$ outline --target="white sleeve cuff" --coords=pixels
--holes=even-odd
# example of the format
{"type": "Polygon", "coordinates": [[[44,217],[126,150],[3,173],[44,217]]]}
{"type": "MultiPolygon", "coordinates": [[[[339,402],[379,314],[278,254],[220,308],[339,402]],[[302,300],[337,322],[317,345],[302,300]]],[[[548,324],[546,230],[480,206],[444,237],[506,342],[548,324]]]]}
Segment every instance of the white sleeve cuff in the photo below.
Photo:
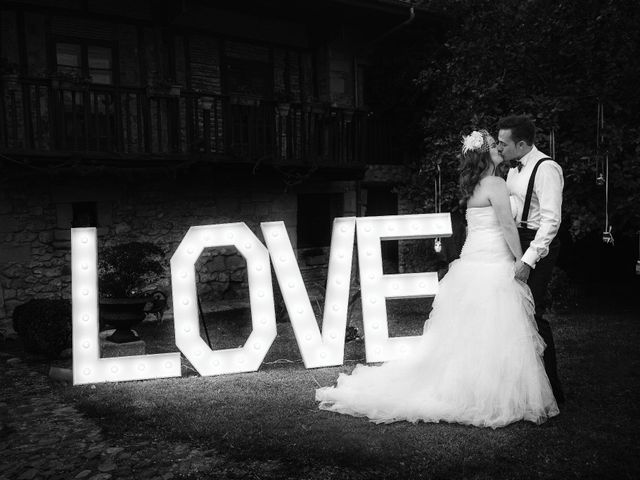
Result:
{"type": "Polygon", "coordinates": [[[533,249],[529,248],[524,254],[522,257],[521,261],[529,265],[530,267],[534,269],[538,259],[537,255],[533,249]]]}

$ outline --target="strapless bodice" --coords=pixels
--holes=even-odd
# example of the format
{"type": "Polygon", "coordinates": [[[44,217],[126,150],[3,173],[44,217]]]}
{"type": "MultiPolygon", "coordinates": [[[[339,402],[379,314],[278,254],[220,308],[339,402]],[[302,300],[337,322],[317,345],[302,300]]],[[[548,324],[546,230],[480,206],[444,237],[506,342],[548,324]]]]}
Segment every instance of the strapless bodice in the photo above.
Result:
{"type": "Polygon", "coordinates": [[[467,238],[461,253],[461,257],[468,261],[481,262],[513,262],[514,259],[506,242],[501,228],[494,210],[492,206],[484,207],[469,207],[466,212],[467,222],[467,238]]]}
{"type": "Polygon", "coordinates": [[[494,210],[492,206],[486,206],[484,207],[469,207],[466,212],[468,231],[470,232],[476,230],[491,230],[500,229],[498,221],[494,210]]]}

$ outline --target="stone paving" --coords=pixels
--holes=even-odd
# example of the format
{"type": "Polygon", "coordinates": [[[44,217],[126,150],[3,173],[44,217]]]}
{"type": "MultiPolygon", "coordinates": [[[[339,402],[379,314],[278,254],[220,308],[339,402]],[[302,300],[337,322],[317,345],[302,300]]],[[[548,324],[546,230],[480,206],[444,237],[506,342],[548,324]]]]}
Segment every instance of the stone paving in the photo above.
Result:
{"type": "Polygon", "coordinates": [[[109,438],[95,421],[85,416],[72,405],[63,402],[56,390],[63,387],[54,385],[50,378],[16,358],[0,352],[0,480],[72,479],[97,480],[134,478],[138,479],[219,478],[278,478],[279,462],[240,462],[221,455],[213,450],[202,450],[184,443],[136,437],[109,438]]]}

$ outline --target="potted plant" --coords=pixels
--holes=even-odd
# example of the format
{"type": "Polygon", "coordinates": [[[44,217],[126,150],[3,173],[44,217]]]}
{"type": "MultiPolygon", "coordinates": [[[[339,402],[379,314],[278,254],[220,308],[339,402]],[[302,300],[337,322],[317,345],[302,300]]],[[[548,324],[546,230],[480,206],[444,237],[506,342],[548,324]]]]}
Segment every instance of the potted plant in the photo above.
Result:
{"type": "Polygon", "coordinates": [[[179,97],[182,89],[182,85],[178,84],[175,79],[165,77],[161,77],[155,74],[153,78],[148,81],[147,86],[147,95],[150,97],[179,97]]]}
{"type": "Polygon", "coordinates": [[[291,108],[291,104],[293,98],[291,94],[284,92],[278,92],[274,94],[274,99],[276,103],[276,112],[282,117],[287,117],[291,108]]]}
{"type": "Polygon", "coordinates": [[[89,77],[83,76],[76,72],[62,71],[56,71],[49,74],[52,89],[79,90],[86,90],[89,86],[91,82],[91,78],[89,77]]]}
{"type": "Polygon", "coordinates": [[[148,242],[129,242],[103,248],[100,253],[98,264],[98,273],[100,297],[100,319],[102,324],[107,324],[115,327],[115,332],[107,338],[115,343],[121,343],[139,340],[138,336],[132,331],[132,327],[145,318],[145,304],[155,301],[151,293],[157,288],[157,283],[162,277],[165,271],[166,261],[163,250],[158,246],[148,242]]]}

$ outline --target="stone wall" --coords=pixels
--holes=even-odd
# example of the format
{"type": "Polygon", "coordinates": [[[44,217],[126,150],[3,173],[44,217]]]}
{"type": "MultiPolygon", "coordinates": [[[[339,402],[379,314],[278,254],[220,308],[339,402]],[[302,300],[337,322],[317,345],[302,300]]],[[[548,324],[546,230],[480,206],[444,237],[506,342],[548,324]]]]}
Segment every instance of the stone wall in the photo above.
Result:
{"type": "Polygon", "coordinates": [[[5,185],[0,191],[0,321],[6,322],[15,306],[34,296],[53,298],[62,296],[65,289],[64,279],[69,273],[64,267],[69,264],[68,252],[54,249],[52,245],[54,239],[53,234],[55,227],[55,206],[50,203],[48,194],[36,188],[32,193],[18,186],[5,185]]]}
{"type": "MultiPolygon", "coordinates": [[[[62,179],[33,178],[16,181],[0,190],[0,329],[8,328],[14,307],[35,297],[52,298],[70,298],[70,230],[75,202],[96,202],[99,247],[131,241],[148,241],[159,245],[170,258],[190,226],[244,221],[260,239],[260,222],[280,220],[285,221],[293,246],[296,241],[297,195],[284,192],[278,183],[255,184],[250,186],[231,181],[225,186],[194,177],[179,179],[149,177],[138,181],[110,178],[92,179],[88,178],[62,179]]],[[[244,259],[232,247],[206,250],[198,261],[199,287],[203,303],[220,299],[241,298],[248,294],[244,259]]],[[[169,271],[158,285],[170,293],[169,271]]]]}
{"type": "MultiPolygon", "coordinates": [[[[0,332],[8,327],[14,307],[35,297],[62,298],[70,297],[70,230],[79,201],[95,204],[100,247],[130,241],[150,241],[162,247],[169,258],[191,225],[245,221],[260,239],[261,221],[284,220],[292,242],[296,245],[297,197],[295,192],[283,193],[283,181],[273,180],[247,184],[224,173],[181,175],[167,169],[166,173],[124,173],[119,176],[84,174],[81,156],[72,157],[79,162],[77,174],[65,177],[55,173],[5,180],[0,187],[0,332]]],[[[210,94],[225,94],[225,60],[229,57],[270,64],[275,97],[288,94],[292,101],[318,100],[345,107],[354,107],[354,55],[357,51],[354,31],[346,38],[336,24],[335,39],[326,45],[309,44],[306,23],[254,17],[239,13],[218,11],[202,5],[182,12],[176,22],[185,32],[165,35],[152,22],[147,1],[126,3],[130,21],[77,12],[68,15],[52,8],[41,13],[26,9],[26,75],[48,77],[50,64],[56,58],[46,58],[43,51],[56,51],[50,41],[69,36],[109,43],[117,54],[120,85],[143,87],[175,74],[175,81],[184,87],[210,94]],[[218,15],[202,15],[212,11],[218,15]]],[[[246,292],[244,261],[231,247],[205,251],[198,263],[200,293],[205,301],[242,297],[246,292]]],[[[27,147],[22,91],[17,78],[0,81],[6,104],[14,107],[16,140],[7,146],[18,150],[27,147]]],[[[14,8],[2,7],[0,14],[0,56],[19,64],[18,16],[14,8]]],[[[356,215],[358,201],[353,181],[316,186],[316,192],[344,192],[344,216],[356,215]]],[[[47,143],[49,125],[48,101],[41,97],[40,135],[34,148],[45,152],[55,147],[47,143]]],[[[90,0],[85,8],[92,12],[122,14],[123,0],[107,3],[90,0]]],[[[165,144],[169,138],[166,123],[151,129],[152,152],[160,152],[159,131],[165,144]]],[[[135,119],[124,143],[141,144],[136,137],[139,125],[135,119]]],[[[181,121],[177,132],[183,149],[187,149],[186,122],[181,121]]],[[[307,265],[324,265],[326,259],[310,256],[307,265]]],[[[389,182],[390,172],[381,173],[379,181],[389,182]]],[[[170,291],[168,271],[161,286],[170,291]]],[[[136,112],[135,96],[129,106],[129,112],[136,112]]],[[[74,7],[75,3],[39,2],[74,7]]],[[[221,112],[211,123],[222,125],[221,112]]],[[[324,274],[323,267],[316,267],[319,280],[324,274]]],[[[181,102],[181,120],[187,117],[181,102]]],[[[167,119],[166,105],[160,112],[167,119]]],[[[204,124],[195,124],[201,132],[204,124]]],[[[129,153],[141,152],[132,147],[129,153]]],[[[42,94],[32,91],[30,97],[42,94]]]]}

